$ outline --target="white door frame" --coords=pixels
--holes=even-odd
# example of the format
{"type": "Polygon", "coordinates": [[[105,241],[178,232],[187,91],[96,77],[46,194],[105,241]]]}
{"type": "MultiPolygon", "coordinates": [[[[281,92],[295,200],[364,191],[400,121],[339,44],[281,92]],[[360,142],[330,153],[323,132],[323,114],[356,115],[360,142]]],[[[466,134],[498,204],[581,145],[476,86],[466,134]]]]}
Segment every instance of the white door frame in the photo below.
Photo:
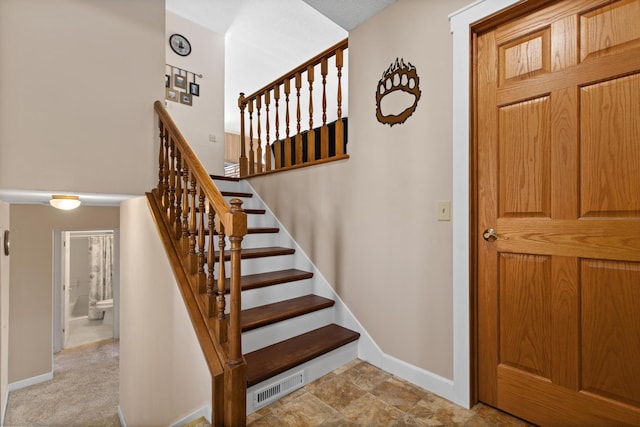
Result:
{"type": "Polygon", "coordinates": [[[63,325],[66,319],[65,312],[68,302],[63,291],[63,286],[65,279],[65,265],[68,261],[64,255],[67,250],[64,245],[65,235],[72,236],[85,236],[98,235],[108,233],[112,233],[114,237],[114,252],[113,257],[114,261],[113,272],[113,295],[114,303],[113,314],[114,318],[113,327],[113,338],[119,338],[119,305],[120,301],[119,297],[120,293],[119,288],[119,229],[84,230],[80,231],[62,230],[54,230],[53,235],[53,298],[52,353],[56,353],[64,348],[65,336],[63,329],[68,329],[68,325],[63,325]]]}
{"type": "Polygon", "coordinates": [[[470,171],[470,86],[471,66],[470,62],[471,48],[471,25],[523,0],[479,0],[449,16],[453,38],[453,191],[452,210],[453,244],[453,343],[454,352],[453,393],[452,400],[459,404],[468,408],[470,404],[471,379],[470,364],[471,360],[470,345],[470,264],[469,203],[470,189],[469,185],[470,171]]]}

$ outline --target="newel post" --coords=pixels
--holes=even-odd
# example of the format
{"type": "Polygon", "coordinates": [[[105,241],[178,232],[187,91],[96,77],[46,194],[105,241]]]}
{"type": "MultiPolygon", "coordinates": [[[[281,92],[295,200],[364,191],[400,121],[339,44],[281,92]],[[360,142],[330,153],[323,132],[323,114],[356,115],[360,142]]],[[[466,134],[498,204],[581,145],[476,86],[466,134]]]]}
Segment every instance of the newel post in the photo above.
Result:
{"type": "Polygon", "coordinates": [[[248,176],[248,160],[246,155],[245,140],[245,121],[244,117],[246,105],[245,100],[244,94],[245,93],[241,92],[238,99],[238,106],[240,110],[240,138],[241,152],[239,162],[240,177],[248,176]]]}
{"type": "Polygon", "coordinates": [[[225,215],[225,229],[230,242],[230,259],[231,257],[229,319],[230,323],[228,341],[228,357],[225,368],[225,408],[224,413],[225,425],[242,426],[246,425],[246,363],[242,355],[241,336],[241,285],[240,281],[241,273],[241,244],[244,236],[247,232],[247,218],[242,209],[242,201],[238,199],[231,199],[231,211],[225,215]]]}

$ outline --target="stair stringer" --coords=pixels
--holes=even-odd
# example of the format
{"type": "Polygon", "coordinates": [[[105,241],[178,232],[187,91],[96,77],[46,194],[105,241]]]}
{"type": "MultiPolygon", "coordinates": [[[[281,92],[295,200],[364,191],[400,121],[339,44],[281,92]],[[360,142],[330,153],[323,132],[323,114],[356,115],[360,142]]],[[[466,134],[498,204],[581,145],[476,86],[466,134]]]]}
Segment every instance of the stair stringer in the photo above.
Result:
{"type": "Polygon", "coordinates": [[[333,323],[360,333],[360,337],[357,342],[357,358],[382,368],[385,355],[366,330],[358,320],[304,251],[293,238],[287,229],[277,218],[268,206],[247,180],[241,180],[239,184],[242,192],[253,193],[253,206],[260,205],[260,208],[265,209],[265,223],[274,224],[281,229],[278,235],[278,245],[295,249],[295,253],[289,256],[293,257],[294,268],[313,272],[312,285],[313,293],[326,298],[334,300],[335,304],[332,309],[333,313],[333,323]]]}

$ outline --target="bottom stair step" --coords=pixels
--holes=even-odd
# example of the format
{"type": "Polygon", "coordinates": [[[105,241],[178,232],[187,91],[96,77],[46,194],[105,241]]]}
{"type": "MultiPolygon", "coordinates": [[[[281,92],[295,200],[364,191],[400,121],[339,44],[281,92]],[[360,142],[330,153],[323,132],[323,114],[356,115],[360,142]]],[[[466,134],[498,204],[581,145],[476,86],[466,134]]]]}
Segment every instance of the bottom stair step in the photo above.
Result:
{"type": "Polygon", "coordinates": [[[331,324],[292,338],[255,351],[244,355],[247,363],[247,386],[252,386],[273,376],[286,371],[300,364],[313,359],[358,339],[360,334],[335,324],[331,324]]]}

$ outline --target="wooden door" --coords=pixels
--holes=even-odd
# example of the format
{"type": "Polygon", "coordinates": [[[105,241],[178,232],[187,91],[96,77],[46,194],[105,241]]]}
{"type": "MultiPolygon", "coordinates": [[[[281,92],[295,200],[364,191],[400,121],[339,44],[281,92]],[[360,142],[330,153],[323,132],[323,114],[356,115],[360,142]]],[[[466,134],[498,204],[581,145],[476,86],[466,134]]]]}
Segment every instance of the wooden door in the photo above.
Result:
{"type": "Polygon", "coordinates": [[[540,425],[640,425],[640,0],[572,0],[557,2],[477,35],[475,75],[476,101],[477,290],[478,399],[540,425]],[[495,229],[497,240],[484,241],[483,230],[495,229]]]}

